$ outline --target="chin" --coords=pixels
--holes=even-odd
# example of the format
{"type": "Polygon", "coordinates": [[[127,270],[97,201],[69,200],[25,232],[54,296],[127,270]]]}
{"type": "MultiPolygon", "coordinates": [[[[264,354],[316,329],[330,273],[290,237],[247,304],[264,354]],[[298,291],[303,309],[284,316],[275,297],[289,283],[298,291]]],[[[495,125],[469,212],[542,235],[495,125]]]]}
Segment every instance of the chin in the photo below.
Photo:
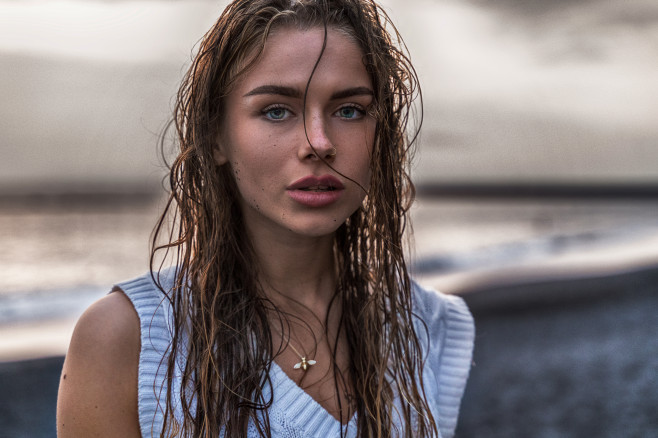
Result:
{"type": "Polygon", "coordinates": [[[290,231],[301,236],[314,237],[322,237],[330,235],[333,235],[336,231],[345,221],[333,220],[330,222],[315,223],[299,224],[298,226],[290,228],[290,231]]]}

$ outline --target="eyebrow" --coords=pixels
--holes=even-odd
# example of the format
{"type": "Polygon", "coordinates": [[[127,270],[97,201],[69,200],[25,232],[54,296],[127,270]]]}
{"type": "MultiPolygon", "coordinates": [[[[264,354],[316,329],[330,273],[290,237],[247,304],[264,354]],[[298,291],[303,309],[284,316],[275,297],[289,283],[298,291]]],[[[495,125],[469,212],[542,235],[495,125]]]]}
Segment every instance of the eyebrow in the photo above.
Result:
{"type": "Polygon", "coordinates": [[[356,96],[360,96],[364,95],[373,96],[374,92],[370,88],[360,86],[362,87],[356,87],[350,88],[336,92],[331,96],[331,100],[343,99],[344,98],[356,96]]]}
{"type": "MultiPolygon", "coordinates": [[[[298,89],[291,87],[275,85],[265,85],[254,88],[242,96],[245,97],[260,95],[278,95],[300,99],[303,97],[303,93],[298,89]]],[[[361,86],[359,87],[354,87],[338,91],[331,95],[331,100],[336,100],[349,97],[367,95],[373,97],[374,93],[370,88],[361,86]]]]}
{"type": "Polygon", "coordinates": [[[250,91],[242,96],[245,97],[260,95],[280,95],[288,97],[299,98],[303,96],[301,92],[294,88],[285,86],[271,85],[264,85],[255,88],[250,91]]]}

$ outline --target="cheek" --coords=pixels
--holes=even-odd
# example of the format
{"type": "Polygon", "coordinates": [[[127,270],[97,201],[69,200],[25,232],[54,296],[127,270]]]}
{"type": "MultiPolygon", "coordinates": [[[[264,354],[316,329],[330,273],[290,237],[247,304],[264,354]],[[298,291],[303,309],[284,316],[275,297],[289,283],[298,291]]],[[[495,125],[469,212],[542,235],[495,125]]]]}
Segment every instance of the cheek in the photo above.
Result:
{"type": "Polygon", "coordinates": [[[361,164],[361,173],[363,176],[364,182],[363,184],[366,189],[369,189],[372,173],[372,158],[374,147],[375,128],[373,123],[372,129],[367,132],[366,137],[367,137],[366,144],[367,145],[364,149],[359,161],[361,164]]]}
{"type": "Polygon", "coordinates": [[[267,136],[259,136],[252,133],[233,136],[229,156],[229,162],[234,178],[241,193],[246,198],[252,198],[267,190],[268,186],[276,179],[280,172],[282,165],[278,160],[276,144],[271,144],[271,139],[267,136]]]}
{"type": "Polygon", "coordinates": [[[231,128],[227,137],[227,157],[236,177],[240,177],[245,172],[252,172],[257,174],[257,169],[261,164],[265,156],[265,152],[266,148],[263,144],[263,140],[247,125],[236,123],[231,128]]]}

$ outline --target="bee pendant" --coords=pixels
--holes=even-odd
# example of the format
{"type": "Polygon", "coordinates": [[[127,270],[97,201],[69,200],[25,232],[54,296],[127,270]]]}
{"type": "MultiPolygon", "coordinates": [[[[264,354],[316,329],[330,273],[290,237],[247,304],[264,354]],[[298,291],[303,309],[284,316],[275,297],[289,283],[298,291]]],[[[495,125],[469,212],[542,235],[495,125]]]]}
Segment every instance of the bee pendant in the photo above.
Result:
{"type": "Polygon", "coordinates": [[[294,369],[300,369],[300,367],[303,371],[307,371],[308,368],[313,365],[316,364],[316,360],[308,360],[307,361],[305,357],[302,357],[300,362],[294,365],[294,369]]]}

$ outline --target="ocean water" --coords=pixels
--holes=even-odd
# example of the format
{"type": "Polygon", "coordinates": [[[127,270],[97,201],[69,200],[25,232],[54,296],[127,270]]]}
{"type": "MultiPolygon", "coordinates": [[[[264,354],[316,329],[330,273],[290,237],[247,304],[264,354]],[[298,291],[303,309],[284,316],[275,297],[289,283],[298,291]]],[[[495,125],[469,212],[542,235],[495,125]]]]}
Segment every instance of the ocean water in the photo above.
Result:
{"type": "MultiPolygon", "coordinates": [[[[598,262],[604,269],[609,260],[649,263],[658,261],[658,204],[651,201],[522,200],[480,199],[459,200],[449,199],[419,199],[412,210],[414,243],[408,251],[414,275],[433,286],[442,285],[441,280],[456,274],[468,277],[471,272],[512,272],[516,267],[527,267],[562,259],[571,265],[595,266],[598,262]]],[[[29,204],[0,209],[0,240],[3,244],[0,259],[0,324],[46,319],[78,314],[92,302],[109,291],[114,283],[142,274],[148,269],[149,238],[162,204],[158,198],[139,200],[127,198],[92,204],[29,204]]]]}
{"type": "Polygon", "coordinates": [[[123,201],[90,205],[80,204],[59,205],[55,202],[43,205],[26,202],[21,205],[0,209],[0,240],[5,244],[0,256],[0,323],[16,323],[27,320],[40,320],[80,314],[84,308],[109,291],[114,283],[140,274],[147,271],[149,236],[158,214],[159,202],[155,199],[145,202],[139,202],[129,199],[123,201]]]}

